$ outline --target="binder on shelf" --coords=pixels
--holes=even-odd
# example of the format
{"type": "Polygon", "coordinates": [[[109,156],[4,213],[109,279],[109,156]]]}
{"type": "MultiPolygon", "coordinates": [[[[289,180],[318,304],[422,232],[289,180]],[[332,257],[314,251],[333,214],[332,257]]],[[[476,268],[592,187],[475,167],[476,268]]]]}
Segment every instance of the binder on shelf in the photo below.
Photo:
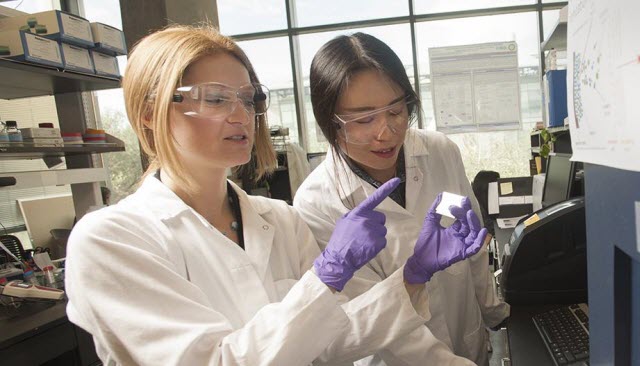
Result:
{"type": "Polygon", "coordinates": [[[566,83],[567,77],[566,70],[551,70],[546,72],[545,77],[545,86],[548,116],[548,127],[560,127],[564,126],[564,119],[568,116],[567,105],[567,88],[566,83]]]}

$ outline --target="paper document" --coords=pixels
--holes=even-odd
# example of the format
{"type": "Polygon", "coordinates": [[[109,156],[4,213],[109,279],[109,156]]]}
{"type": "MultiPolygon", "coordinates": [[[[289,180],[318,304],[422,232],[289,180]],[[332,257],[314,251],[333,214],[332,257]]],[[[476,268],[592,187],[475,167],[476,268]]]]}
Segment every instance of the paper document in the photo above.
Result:
{"type": "Polygon", "coordinates": [[[495,214],[499,214],[498,183],[496,182],[491,182],[488,186],[488,214],[492,215],[495,214]]]}
{"type": "Polygon", "coordinates": [[[573,155],[572,160],[585,162],[634,171],[640,171],[640,114],[638,103],[640,99],[640,47],[638,43],[640,32],[640,23],[637,18],[640,13],[640,0],[571,0],[569,4],[569,14],[567,35],[568,39],[567,102],[573,155]]]}
{"type": "Polygon", "coordinates": [[[518,46],[515,41],[428,48],[431,77],[432,98],[437,130],[446,133],[453,133],[477,131],[506,130],[520,129],[521,114],[520,109],[520,94],[518,60],[518,46]]]}
{"type": "Polygon", "coordinates": [[[513,193],[513,186],[512,182],[505,182],[500,184],[500,194],[503,195],[507,195],[513,193]]]}
{"type": "Polygon", "coordinates": [[[532,197],[530,196],[512,196],[510,197],[500,197],[499,202],[500,205],[515,205],[531,203],[526,201],[531,201],[532,197]]]}

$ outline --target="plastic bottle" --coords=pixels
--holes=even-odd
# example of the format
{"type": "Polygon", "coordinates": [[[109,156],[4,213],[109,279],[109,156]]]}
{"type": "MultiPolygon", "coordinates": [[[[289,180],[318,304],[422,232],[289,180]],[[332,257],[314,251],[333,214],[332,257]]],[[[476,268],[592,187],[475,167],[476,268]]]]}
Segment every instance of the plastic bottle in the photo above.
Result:
{"type": "Polygon", "coordinates": [[[57,288],[56,280],[54,274],[54,267],[52,266],[45,266],[43,269],[44,274],[45,284],[46,287],[57,288]]]}
{"type": "Polygon", "coordinates": [[[12,144],[10,145],[14,145],[21,146],[23,140],[21,131],[18,129],[16,121],[7,121],[5,122],[6,128],[6,132],[9,138],[9,140],[12,144]]]}
{"type": "Polygon", "coordinates": [[[27,266],[23,274],[24,282],[33,284],[34,285],[40,285],[40,284],[37,279],[32,268],[27,266]]]}

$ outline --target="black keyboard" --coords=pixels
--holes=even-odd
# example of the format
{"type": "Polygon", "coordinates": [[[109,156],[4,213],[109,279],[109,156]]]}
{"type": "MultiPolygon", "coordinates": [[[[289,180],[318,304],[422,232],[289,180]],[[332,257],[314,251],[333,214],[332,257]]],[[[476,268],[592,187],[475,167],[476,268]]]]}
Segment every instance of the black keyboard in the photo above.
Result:
{"type": "Polygon", "coordinates": [[[533,321],[541,336],[556,366],[581,365],[589,365],[589,336],[588,313],[588,305],[584,304],[573,304],[548,311],[534,316],[533,321]]]}

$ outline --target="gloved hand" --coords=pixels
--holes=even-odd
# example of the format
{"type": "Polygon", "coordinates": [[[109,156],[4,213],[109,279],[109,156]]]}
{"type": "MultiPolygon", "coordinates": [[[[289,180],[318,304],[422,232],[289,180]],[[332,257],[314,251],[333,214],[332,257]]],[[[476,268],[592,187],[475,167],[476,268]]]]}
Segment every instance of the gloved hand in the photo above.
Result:
{"type": "Polygon", "coordinates": [[[393,178],[382,185],[370,196],[356,207],[339,219],[326,248],[314,261],[314,267],[317,275],[325,284],[339,291],[343,289],[345,285],[352,277],[354,273],[377,255],[386,245],[386,238],[385,215],[374,210],[400,183],[400,178],[393,178]]]}
{"type": "Polygon", "coordinates": [[[440,225],[441,215],[436,212],[436,208],[441,200],[441,194],[439,194],[426,215],[422,228],[414,249],[414,253],[407,261],[404,268],[404,279],[409,283],[414,284],[425,283],[430,280],[433,274],[475,254],[481,249],[488,231],[481,227],[479,219],[471,208],[470,200],[466,196],[461,207],[451,206],[450,211],[457,220],[448,229],[440,225]]]}

